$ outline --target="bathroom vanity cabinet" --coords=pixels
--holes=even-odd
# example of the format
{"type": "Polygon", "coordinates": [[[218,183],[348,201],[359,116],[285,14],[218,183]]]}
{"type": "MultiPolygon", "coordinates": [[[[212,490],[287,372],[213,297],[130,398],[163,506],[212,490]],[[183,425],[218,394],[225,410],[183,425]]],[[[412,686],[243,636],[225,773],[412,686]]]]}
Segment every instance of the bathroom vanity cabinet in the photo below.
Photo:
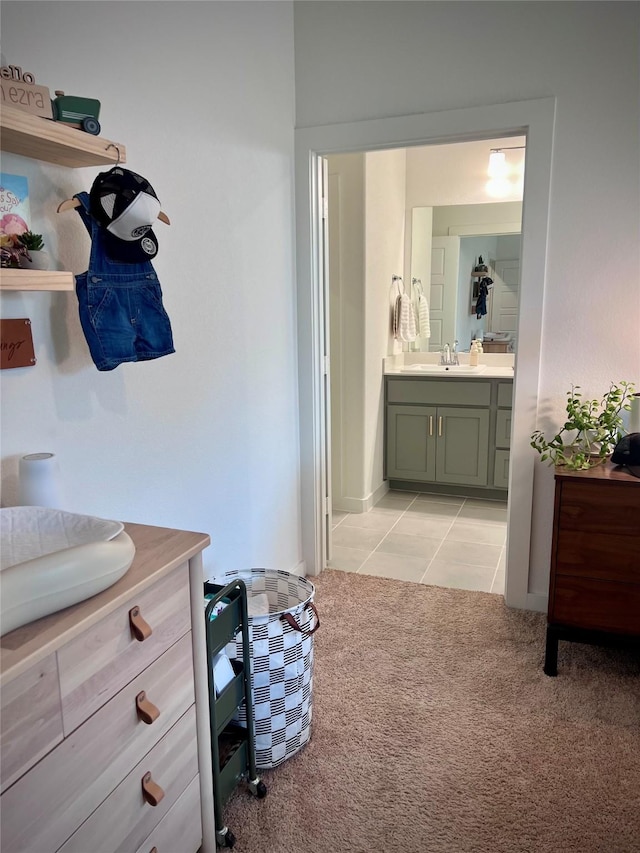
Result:
{"type": "Polygon", "coordinates": [[[555,480],[555,495],[546,652],[544,670],[547,675],[557,675],[558,640],[602,643],[634,641],[640,649],[640,479],[608,462],[589,470],[576,472],[556,467],[555,480]]]}
{"type": "Polygon", "coordinates": [[[502,498],[508,485],[509,445],[511,426],[512,380],[401,376],[385,376],[385,476],[392,488],[408,488],[502,498]]]}
{"type": "Polygon", "coordinates": [[[3,853],[95,853],[122,850],[143,853],[195,853],[215,850],[203,590],[202,551],[211,540],[204,534],[131,524],[124,525],[137,550],[130,570],[114,586],[81,603],[19,628],[1,638],[1,829],[3,853]]]}

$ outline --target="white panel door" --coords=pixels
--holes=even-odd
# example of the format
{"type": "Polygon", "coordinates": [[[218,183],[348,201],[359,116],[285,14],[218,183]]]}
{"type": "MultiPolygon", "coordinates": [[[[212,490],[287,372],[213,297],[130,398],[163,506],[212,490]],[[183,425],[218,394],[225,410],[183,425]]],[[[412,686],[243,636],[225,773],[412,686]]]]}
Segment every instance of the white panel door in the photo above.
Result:
{"type": "Polygon", "coordinates": [[[460,241],[459,236],[449,236],[445,237],[433,237],[431,252],[431,277],[429,302],[431,335],[429,346],[429,351],[439,351],[446,343],[453,344],[455,339],[460,241]]]}
{"type": "Polygon", "coordinates": [[[490,319],[488,327],[490,331],[509,331],[514,341],[516,336],[520,298],[520,259],[496,261],[495,268],[494,284],[491,290],[490,319]]]}

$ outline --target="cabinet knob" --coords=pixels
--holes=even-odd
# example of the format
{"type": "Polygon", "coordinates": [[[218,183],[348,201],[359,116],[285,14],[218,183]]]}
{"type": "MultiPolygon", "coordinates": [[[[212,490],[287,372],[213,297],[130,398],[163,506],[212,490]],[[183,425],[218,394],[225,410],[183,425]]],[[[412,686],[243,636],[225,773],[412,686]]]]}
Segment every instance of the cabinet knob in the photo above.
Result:
{"type": "Polygon", "coordinates": [[[153,780],[150,772],[147,772],[142,778],[141,782],[143,795],[144,800],[149,804],[154,807],[158,805],[164,797],[164,790],[156,783],[153,780]]]}
{"type": "Polygon", "coordinates": [[[151,702],[148,699],[145,691],[141,691],[136,697],[136,712],[139,719],[146,724],[150,725],[157,719],[160,714],[159,709],[151,702]]]}
{"type": "Polygon", "coordinates": [[[157,847],[154,846],[149,852],[150,853],[158,853],[157,847]]]}
{"type": "Polygon", "coordinates": [[[137,641],[142,642],[152,634],[152,629],[142,616],[139,606],[134,606],[129,612],[129,620],[132,634],[137,641]]]}

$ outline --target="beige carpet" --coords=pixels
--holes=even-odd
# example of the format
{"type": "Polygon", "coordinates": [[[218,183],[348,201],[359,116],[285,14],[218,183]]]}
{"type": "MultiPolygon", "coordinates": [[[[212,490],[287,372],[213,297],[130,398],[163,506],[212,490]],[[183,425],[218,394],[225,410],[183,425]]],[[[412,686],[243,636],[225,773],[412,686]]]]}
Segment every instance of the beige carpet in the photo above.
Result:
{"type": "Polygon", "coordinates": [[[316,601],[323,622],[315,640],[314,714],[311,743],[276,770],[261,773],[270,791],[263,801],[254,800],[241,785],[225,809],[225,819],[237,838],[236,850],[245,853],[375,853],[389,850],[415,853],[636,853],[640,850],[640,661],[631,652],[560,643],[557,679],[543,675],[545,616],[506,608],[501,597],[326,570],[318,579],[316,601]]]}

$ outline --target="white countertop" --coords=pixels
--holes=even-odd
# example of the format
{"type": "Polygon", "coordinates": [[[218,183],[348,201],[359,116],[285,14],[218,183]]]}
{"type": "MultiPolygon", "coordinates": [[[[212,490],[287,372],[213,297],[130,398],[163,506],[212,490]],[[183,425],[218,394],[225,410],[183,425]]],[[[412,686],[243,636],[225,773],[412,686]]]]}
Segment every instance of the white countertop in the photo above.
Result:
{"type": "MultiPolygon", "coordinates": [[[[437,372],[421,371],[418,365],[433,366],[439,365],[439,353],[402,353],[388,357],[383,360],[383,375],[422,377],[420,378],[473,379],[514,379],[514,355],[509,353],[505,354],[490,353],[480,355],[478,371],[469,372],[465,369],[457,371],[455,366],[437,372]]],[[[460,366],[464,368],[469,362],[469,353],[459,353],[460,366]]]]}
{"type": "Polygon", "coordinates": [[[436,378],[459,379],[487,379],[500,378],[513,380],[514,376],[514,369],[510,367],[494,367],[486,366],[485,370],[477,373],[461,372],[456,372],[455,367],[438,373],[432,372],[422,372],[418,370],[411,370],[400,368],[393,368],[385,369],[384,375],[410,376],[431,379],[436,378]]]}

